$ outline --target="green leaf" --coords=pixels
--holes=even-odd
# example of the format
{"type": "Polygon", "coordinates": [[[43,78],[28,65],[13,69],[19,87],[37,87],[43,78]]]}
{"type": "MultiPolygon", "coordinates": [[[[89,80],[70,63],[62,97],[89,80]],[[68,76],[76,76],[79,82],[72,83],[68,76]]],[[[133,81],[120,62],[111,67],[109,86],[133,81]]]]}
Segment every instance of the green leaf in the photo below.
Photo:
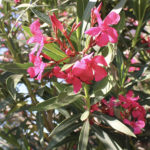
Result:
{"type": "Polygon", "coordinates": [[[148,7],[149,0],[132,0],[131,3],[134,10],[134,13],[137,19],[137,20],[142,21],[144,18],[146,11],[146,10],[148,7]]]}
{"type": "Polygon", "coordinates": [[[50,19],[49,16],[41,12],[36,9],[33,8],[31,9],[34,14],[38,16],[38,18],[42,20],[43,22],[48,24],[51,25],[52,24],[50,19]]]}
{"type": "Polygon", "coordinates": [[[81,35],[83,35],[86,29],[87,25],[89,21],[89,19],[91,15],[89,14],[91,14],[91,10],[95,5],[97,1],[98,0],[89,0],[88,4],[87,5],[83,14],[82,23],[82,30],[81,35]]]}
{"type": "Polygon", "coordinates": [[[65,71],[66,70],[75,64],[73,63],[71,64],[66,64],[62,67],[61,71],[65,71]]]}
{"type": "Polygon", "coordinates": [[[25,26],[22,26],[23,30],[27,33],[29,37],[32,37],[33,36],[31,32],[29,27],[25,26]]]}
{"type": "Polygon", "coordinates": [[[55,109],[66,106],[72,103],[77,100],[82,98],[83,96],[79,94],[73,95],[68,96],[66,93],[61,93],[60,95],[49,99],[36,105],[36,106],[31,107],[30,110],[35,111],[45,111],[53,109],[55,109]]]}
{"type": "Polygon", "coordinates": [[[2,131],[0,131],[0,137],[6,140],[7,142],[20,149],[20,146],[15,136],[11,135],[12,134],[7,134],[2,131]]]}
{"type": "Polygon", "coordinates": [[[50,150],[56,146],[63,140],[68,136],[69,136],[70,133],[75,132],[73,131],[82,125],[82,123],[75,123],[75,122],[78,118],[79,120],[80,114],[77,115],[71,116],[70,118],[66,119],[54,129],[50,135],[51,140],[50,141],[49,146],[48,144],[47,150],[50,150]]]}
{"type": "Polygon", "coordinates": [[[81,21],[84,11],[88,2],[88,0],[77,0],[77,15],[80,20],[81,21]]]}
{"type": "Polygon", "coordinates": [[[44,128],[43,121],[43,117],[41,113],[39,112],[37,112],[36,119],[37,127],[39,135],[39,140],[41,144],[44,142],[43,129],[44,128]]]}
{"type": "Polygon", "coordinates": [[[137,137],[136,136],[131,130],[132,129],[130,129],[120,121],[117,119],[103,114],[103,116],[101,113],[101,115],[97,112],[96,111],[95,116],[101,120],[103,120],[103,121],[114,129],[120,132],[133,137],[137,137]]]}
{"type": "Polygon", "coordinates": [[[23,101],[19,102],[12,108],[11,109],[7,114],[6,117],[7,118],[15,112],[17,111],[25,105],[26,105],[26,101],[23,101]]]}
{"type": "Polygon", "coordinates": [[[90,113],[89,110],[86,110],[81,116],[80,120],[83,121],[87,119],[88,118],[90,113]]]}
{"type": "Polygon", "coordinates": [[[91,128],[93,129],[96,136],[105,146],[107,149],[114,150],[122,150],[122,148],[113,140],[111,138],[106,132],[96,125],[92,125],[91,128]]]}
{"type": "MultiPolygon", "coordinates": [[[[65,57],[67,57],[67,56],[64,52],[60,51],[59,47],[55,44],[53,43],[49,43],[51,44],[45,44],[43,49],[42,52],[44,53],[56,61],[57,61],[65,57]]],[[[68,60],[68,59],[64,61],[65,62],[69,61],[68,60]]]]}
{"type": "Polygon", "coordinates": [[[95,83],[93,87],[94,93],[96,96],[103,96],[107,94],[112,88],[115,84],[115,82],[113,82],[113,77],[110,75],[108,76],[102,80],[98,82],[95,83]]]}
{"type": "Polygon", "coordinates": [[[17,63],[8,63],[4,64],[0,64],[0,69],[10,72],[18,74],[27,74],[27,70],[28,68],[33,66],[33,64],[31,63],[23,63],[25,64],[17,63]]]}
{"type": "Polygon", "coordinates": [[[79,140],[78,149],[76,150],[86,150],[87,148],[88,140],[89,136],[89,132],[90,128],[89,120],[87,119],[83,125],[83,126],[80,133],[79,140]]]}
{"type": "Polygon", "coordinates": [[[50,135],[50,137],[57,134],[58,133],[66,129],[70,126],[75,123],[76,120],[80,120],[79,119],[81,115],[82,114],[78,114],[71,116],[68,118],[62,121],[58,126],[54,128],[50,135]]]}
{"type": "Polygon", "coordinates": [[[7,88],[9,91],[9,92],[14,99],[16,99],[16,87],[18,83],[21,79],[23,76],[24,75],[12,75],[8,78],[7,78],[6,82],[7,88]]]}
{"type": "Polygon", "coordinates": [[[125,26],[125,13],[123,11],[120,15],[120,19],[119,23],[115,26],[117,30],[119,33],[120,35],[122,33],[123,29],[125,26]]]}
{"type": "Polygon", "coordinates": [[[124,6],[127,0],[121,0],[113,9],[111,12],[116,12],[118,15],[120,13],[124,6]]]}

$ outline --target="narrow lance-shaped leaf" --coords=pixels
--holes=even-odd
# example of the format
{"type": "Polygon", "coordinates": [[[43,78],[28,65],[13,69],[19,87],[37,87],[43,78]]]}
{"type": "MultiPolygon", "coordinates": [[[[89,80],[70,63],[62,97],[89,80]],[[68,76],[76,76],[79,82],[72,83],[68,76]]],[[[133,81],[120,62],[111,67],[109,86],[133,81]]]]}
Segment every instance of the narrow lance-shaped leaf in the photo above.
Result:
{"type": "Polygon", "coordinates": [[[90,126],[88,118],[84,123],[82,128],[80,132],[79,140],[78,149],[76,150],[87,150],[87,146],[89,137],[89,134],[90,126]]]}
{"type": "Polygon", "coordinates": [[[133,137],[137,137],[136,136],[131,130],[132,129],[130,129],[120,121],[118,119],[102,114],[101,114],[98,112],[94,112],[95,117],[96,117],[102,121],[104,121],[106,124],[110,126],[114,129],[120,132],[133,137]]]}
{"type": "Polygon", "coordinates": [[[111,12],[116,12],[118,15],[120,13],[124,6],[127,0],[121,0],[113,9],[111,12]]]}
{"type": "Polygon", "coordinates": [[[23,63],[25,64],[17,63],[7,63],[5,64],[0,64],[0,69],[14,73],[19,74],[26,74],[27,72],[27,70],[28,68],[33,66],[33,64],[31,63],[23,63]]]}
{"type": "Polygon", "coordinates": [[[29,110],[35,111],[33,110],[38,111],[44,111],[48,110],[55,109],[66,106],[72,103],[77,100],[81,99],[83,96],[79,94],[68,96],[67,95],[65,96],[64,97],[63,93],[61,93],[61,96],[57,97],[59,96],[51,98],[45,101],[40,103],[35,106],[31,107],[31,109],[29,110]]]}
{"type": "Polygon", "coordinates": [[[111,138],[106,132],[96,125],[92,125],[91,129],[92,128],[93,129],[96,136],[105,146],[107,149],[116,150],[122,150],[122,148],[118,145],[116,144],[114,140],[111,139],[111,138]]]}
{"type": "Polygon", "coordinates": [[[32,12],[38,16],[42,21],[50,25],[51,25],[50,17],[44,13],[41,12],[36,9],[32,8],[31,7],[32,12]]]}

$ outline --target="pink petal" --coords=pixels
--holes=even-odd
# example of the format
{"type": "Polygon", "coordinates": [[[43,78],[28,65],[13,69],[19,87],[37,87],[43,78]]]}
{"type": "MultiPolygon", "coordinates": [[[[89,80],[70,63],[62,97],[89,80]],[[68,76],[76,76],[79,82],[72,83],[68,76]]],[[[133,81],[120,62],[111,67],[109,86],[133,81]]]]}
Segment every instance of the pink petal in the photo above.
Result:
{"type": "Polygon", "coordinates": [[[120,19],[120,15],[114,12],[110,12],[106,17],[103,22],[104,22],[105,25],[114,25],[118,23],[120,19]]]}
{"type": "Polygon", "coordinates": [[[134,134],[140,134],[141,133],[141,129],[138,127],[133,127],[134,131],[134,134]]]}
{"type": "Polygon", "coordinates": [[[30,29],[32,33],[32,34],[36,35],[37,34],[41,34],[40,27],[39,19],[35,21],[30,25],[30,29]]]}
{"type": "Polygon", "coordinates": [[[109,42],[113,43],[117,43],[118,39],[118,35],[117,31],[113,28],[112,27],[108,27],[107,31],[106,31],[108,35],[109,41],[109,42]]]}
{"type": "Polygon", "coordinates": [[[92,59],[92,63],[93,62],[97,64],[99,63],[105,66],[107,66],[107,64],[105,60],[104,56],[100,55],[102,56],[99,55],[97,56],[96,56],[92,59]]]}
{"type": "Polygon", "coordinates": [[[73,81],[73,85],[74,91],[75,93],[79,92],[82,87],[82,83],[81,82],[78,78],[74,78],[73,81]]]}
{"type": "Polygon", "coordinates": [[[66,78],[66,74],[63,72],[62,72],[60,67],[59,66],[55,66],[53,69],[54,76],[56,76],[58,78],[64,78],[62,79],[66,78]]]}
{"type": "Polygon", "coordinates": [[[40,48],[38,49],[37,56],[39,56],[44,46],[44,39],[43,38],[41,39],[40,48]]]}
{"type": "Polygon", "coordinates": [[[89,82],[94,79],[92,68],[87,65],[88,64],[83,62],[77,61],[72,68],[72,73],[76,76],[80,78],[83,82],[89,82]]]}
{"type": "Polygon", "coordinates": [[[67,74],[66,82],[73,85],[74,91],[76,93],[80,90],[82,86],[82,82],[70,72],[70,73],[67,74]]]}
{"type": "Polygon", "coordinates": [[[138,120],[136,123],[136,125],[140,128],[144,128],[145,126],[145,122],[141,120],[138,120]]]}
{"type": "Polygon", "coordinates": [[[33,62],[31,56],[32,55],[36,52],[39,46],[39,43],[36,43],[36,44],[31,52],[30,51],[29,58],[30,62],[33,62]]]}
{"type": "Polygon", "coordinates": [[[98,27],[93,27],[88,30],[84,32],[86,33],[84,34],[92,35],[90,36],[95,36],[101,32],[101,29],[98,27]]]}
{"type": "Polygon", "coordinates": [[[98,36],[97,36],[95,40],[96,40],[96,44],[100,46],[101,47],[102,47],[108,44],[109,40],[107,33],[103,32],[98,36]]]}
{"type": "Polygon", "coordinates": [[[93,69],[94,69],[95,75],[94,74],[95,80],[95,81],[99,81],[106,77],[107,75],[107,73],[105,69],[97,65],[95,65],[93,69]]]}
{"type": "Polygon", "coordinates": [[[97,9],[95,9],[94,12],[95,16],[96,15],[99,27],[101,26],[103,22],[97,9]]]}
{"type": "Polygon", "coordinates": [[[124,119],[123,122],[128,125],[131,125],[131,123],[128,119],[124,119]]]}
{"type": "Polygon", "coordinates": [[[32,79],[34,76],[35,78],[35,75],[36,77],[39,72],[39,68],[35,67],[29,67],[27,71],[32,79]]]}

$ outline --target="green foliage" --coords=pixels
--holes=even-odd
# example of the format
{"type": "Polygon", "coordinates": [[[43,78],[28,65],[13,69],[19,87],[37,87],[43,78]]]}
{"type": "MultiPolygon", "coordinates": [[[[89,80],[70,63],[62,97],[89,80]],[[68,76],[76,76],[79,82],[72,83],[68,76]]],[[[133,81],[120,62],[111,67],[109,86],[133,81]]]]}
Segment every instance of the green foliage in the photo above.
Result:
{"type": "MultiPolygon", "coordinates": [[[[149,37],[150,33],[149,24],[150,17],[149,13],[150,7],[150,0],[115,0],[111,1],[107,0],[41,0],[34,1],[22,0],[17,5],[14,1],[2,0],[0,7],[0,107],[0,149],[5,150],[60,150],[123,150],[127,149],[129,150],[138,149],[137,143],[149,138],[148,132],[150,123],[149,119],[150,99],[150,88],[149,84],[150,78],[150,55],[149,50],[150,44],[149,37]],[[66,75],[69,68],[82,59],[84,55],[93,53],[93,57],[99,55],[103,55],[108,65],[104,67],[107,72],[107,76],[102,80],[97,82],[93,79],[90,83],[82,83],[82,89],[77,93],[73,92],[75,81],[71,80],[73,74],[66,75]],[[101,2],[103,3],[100,13],[103,21],[110,12],[115,12],[120,15],[120,20],[118,24],[111,26],[118,31],[118,43],[110,43],[106,46],[102,47],[97,46],[96,43],[90,45],[91,39],[95,40],[96,37],[92,38],[84,34],[91,26],[91,9],[98,6],[101,2]],[[119,105],[111,107],[114,111],[114,117],[108,115],[108,109],[110,109],[109,99],[114,96],[117,103],[120,95],[127,97],[126,93],[130,90],[134,91],[135,96],[130,96],[133,98],[139,95],[140,99],[137,101],[146,111],[146,125],[141,134],[136,136],[133,132],[133,128],[123,123],[123,118],[121,113],[125,111],[128,113],[128,109],[122,109],[119,105]],[[30,67],[39,67],[38,61],[36,66],[29,62],[28,54],[33,48],[35,43],[28,45],[27,40],[33,36],[30,30],[30,25],[35,19],[40,19],[40,29],[45,37],[55,37],[53,43],[44,44],[42,53],[48,56],[50,60],[40,56],[43,62],[47,65],[42,75],[41,81],[29,77],[27,70],[30,67]],[[50,15],[54,12],[63,25],[67,35],[64,36],[64,32],[58,29],[55,33],[50,19],[50,15]],[[55,78],[51,68],[58,65],[64,73],[65,72],[64,78],[69,78],[73,85],[68,85],[65,79],[55,78]],[[74,46],[75,52],[68,56],[66,53],[66,47],[70,49],[74,46]],[[75,22],[81,24],[76,30],[72,32],[73,27],[75,22]],[[105,104],[100,101],[104,98],[106,100],[105,104]],[[137,59],[136,63],[132,63],[132,59],[137,59]],[[63,42],[59,46],[59,40],[63,42]],[[128,71],[132,68],[136,71],[128,71]],[[138,20],[138,27],[136,24],[138,20]],[[141,36],[144,36],[143,40],[141,36]]],[[[98,25],[95,17],[95,21],[94,28],[98,25]]],[[[128,116],[128,120],[133,119],[132,116],[128,116]]],[[[36,75],[36,71],[31,73],[36,75]]],[[[102,35],[101,31],[98,36],[102,35]]]]}

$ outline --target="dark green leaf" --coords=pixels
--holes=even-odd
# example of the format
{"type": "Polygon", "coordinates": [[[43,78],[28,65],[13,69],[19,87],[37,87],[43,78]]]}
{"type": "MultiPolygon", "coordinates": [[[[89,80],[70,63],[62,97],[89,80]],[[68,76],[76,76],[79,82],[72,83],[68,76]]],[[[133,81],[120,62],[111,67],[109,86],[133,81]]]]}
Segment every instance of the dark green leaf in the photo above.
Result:
{"type": "Polygon", "coordinates": [[[88,118],[83,125],[83,126],[80,133],[79,140],[78,149],[76,150],[86,150],[87,148],[88,141],[89,137],[89,134],[90,126],[88,118]]]}
{"type": "Polygon", "coordinates": [[[97,114],[94,115],[101,120],[103,120],[103,121],[114,129],[120,132],[133,137],[137,137],[136,136],[131,130],[132,129],[130,129],[120,121],[118,119],[102,114],[103,115],[97,114]]]}
{"type": "Polygon", "coordinates": [[[79,120],[79,119],[81,115],[82,114],[78,114],[76,115],[70,116],[70,117],[62,121],[58,126],[54,128],[50,135],[51,136],[52,136],[66,129],[70,126],[75,123],[75,121],[79,120]]]}
{"type": "Polygon", "coordinates": [[[69,96],[64,93],[60,93],[62,94],[56,97],[51,98],[45,101],[40,103],[35,106],[31,107],[30,111],[31,110],[40,111],[44,111],[48,110],[55,109],[69,105],[71,103],[72,103],[77,100],[82,98],[83,96],[79,94],[69,96]]]}
{"type": "Polygon", "coordinates": [[[51,149],[50,150],[53,148],[64,139],[71,133],[75,131],[74,130],[81,126],[83,124],[81,123],[76,123],[74,122],[80,118],[80,114],[72,116],[70,118],[66,119],[54,129],[50,135],[51,139],[47,149],[47,150],[51,149]]]}
{"type": "Polygon", "coordinates": [[[120,13],[124,6],[127,0],[120,0],[120,2],[115,6],[111,12],[112,12],[112,11],[117,13],[118,15],[120,13]]]}
{"type": "Polygon", "coordinates": [[[21,79],[23,76],[24,75],[11,75],[6,81],[7,89],[8,87],[9,92],[14,99],[16,99],[16,87],[18,83],[21,79]]]}
{"type": "Polygon", "coordinates": [[[43,22],[48,24],[51,25],[51,22],[49,16],[37,10],[38,9],[31,8],[32,12],[38,16],[38,18],[42,20],[43,22]]]}
{"type": "Polygon", "coordinates": [[[105,146],[107,149],[114,150],[122,150],[122,147],[121,149],[119,145],[117,145],[117,143],[113,140],[111,138],[106,132],[96,125],[92,125],[91,129],[92,128],[93,129],[96,136],[105,146]]]}
{"type": "Polygon", "coordinates": [[[43,132],[44,125],[43,124],[43,117],[41,113],[39,112],[37,112],[36,119],[37,127],[39,135],[39,140],[42,145],[44,139],[43,132]]]}
{"type": "Polygon", "coordinates": [[[25,64],[17,63],[8,63],[4,64],[0,64],[0,69],[10,72],[18,74],[27,74],[27,70],[28,68],[33,66],[33,64],[31,63],[23,63],[25,64]]]}

